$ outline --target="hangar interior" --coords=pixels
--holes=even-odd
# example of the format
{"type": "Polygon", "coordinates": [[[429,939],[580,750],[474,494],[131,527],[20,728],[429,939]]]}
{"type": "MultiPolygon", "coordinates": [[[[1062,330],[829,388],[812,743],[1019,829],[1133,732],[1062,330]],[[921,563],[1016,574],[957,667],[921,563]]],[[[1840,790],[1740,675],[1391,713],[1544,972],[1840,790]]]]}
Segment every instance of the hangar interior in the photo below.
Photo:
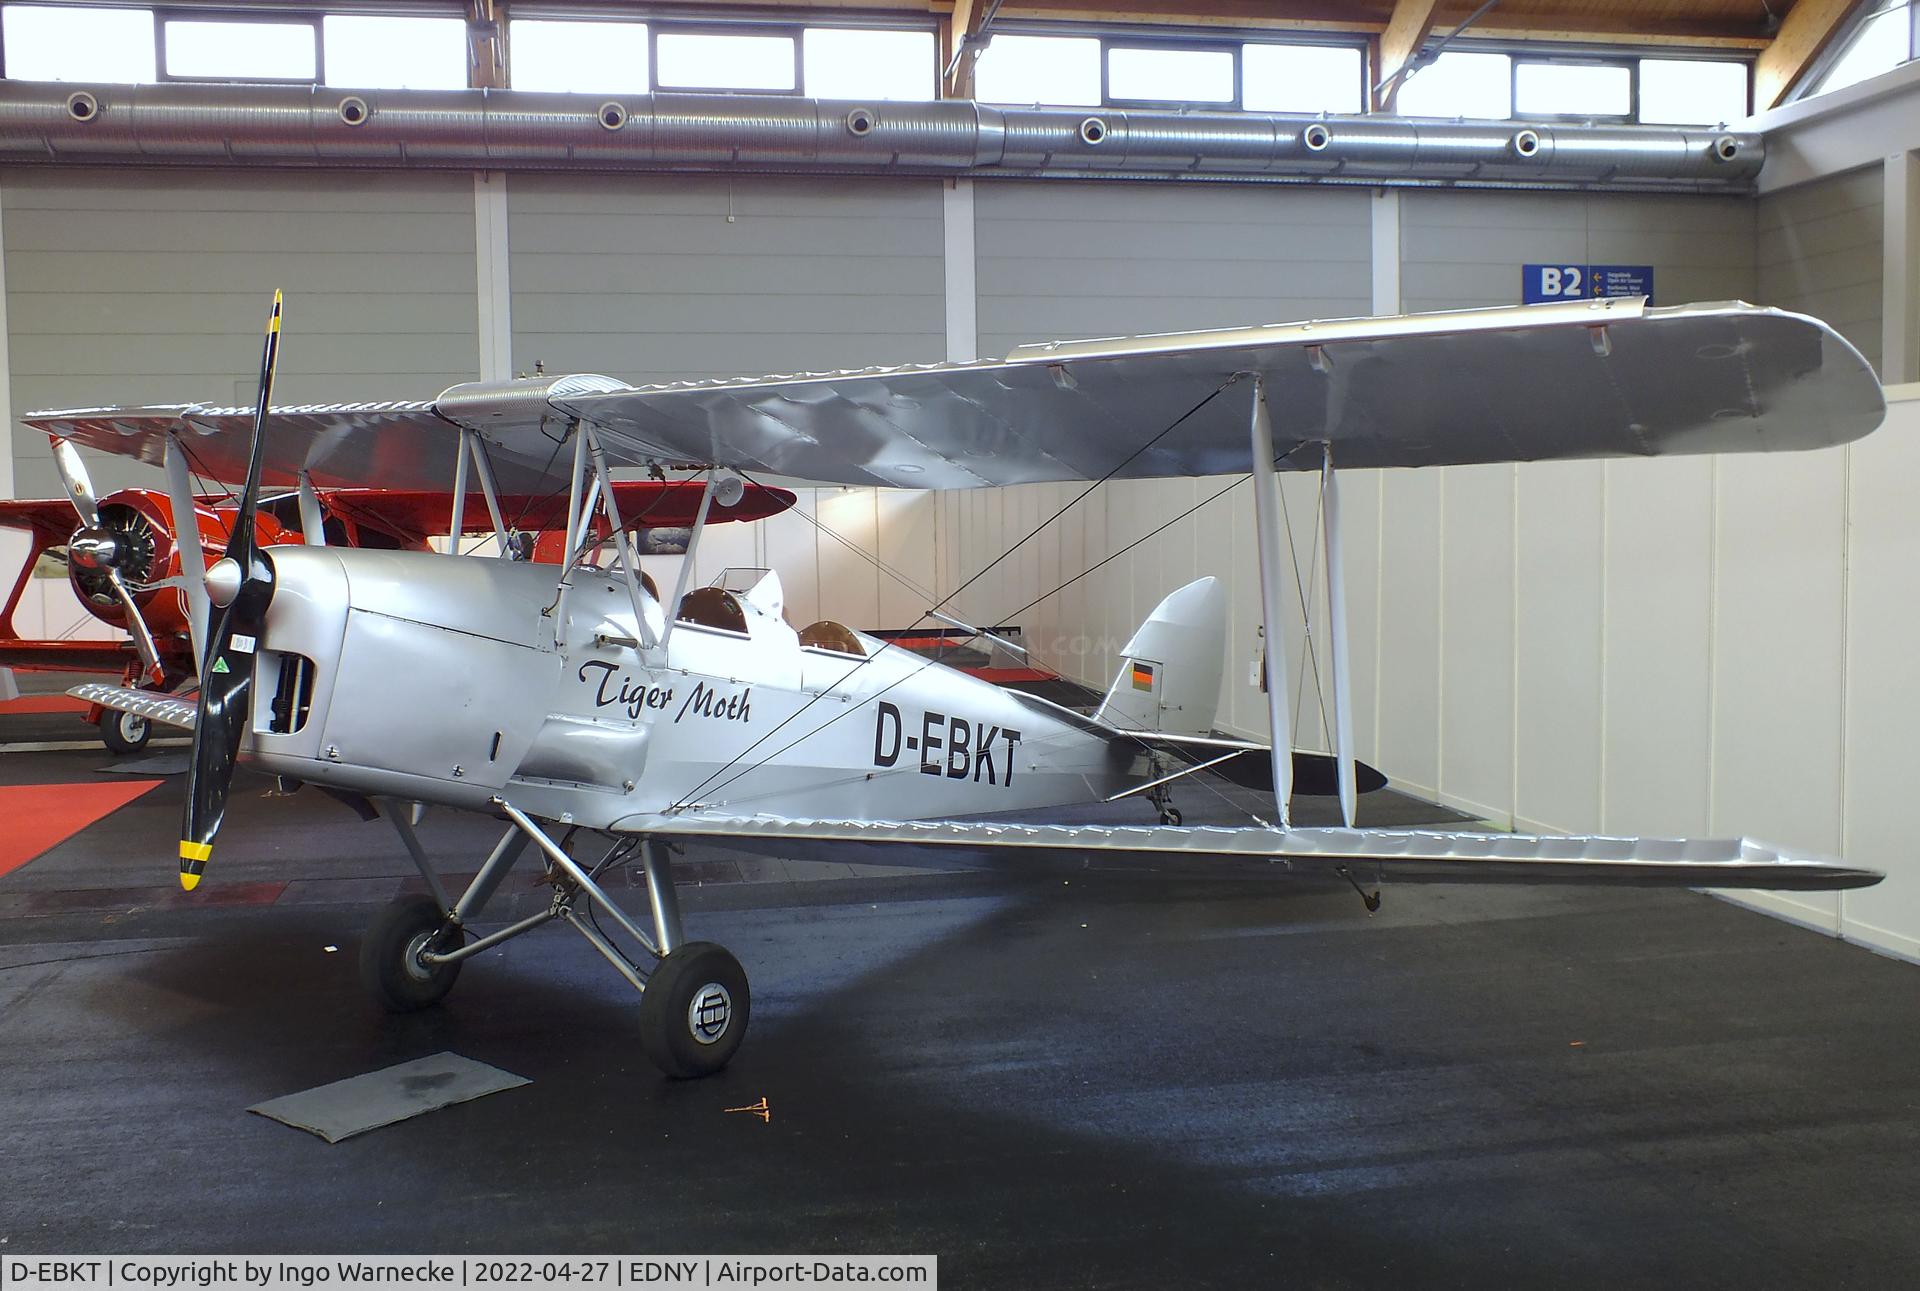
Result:
{"type": "MultiPolygon", "coordinates": [[[[1523,264],[1650,266],[1658,305],[1739,299],[1817,315],[1857,346],[1886,384],[1887,424],[1864,441],[1817,453],[1350,472],[1342,489],[1358,755],[1408,793],[1516,831],[1750,835],[1887,872],[1872,889],[1729,898],[1903,960],[1920,960],[1920,877],[1908,802],[1920,697],[1911,663],[1920,545],[1920,143],[1920,4],[1826,0],[1581,4],[1285,3],[630,4],[432,3],[261,5],[177,1],[164,7],[4,4],[7,78],[0,82],[0,402],[13,414],[0,497],[60,497],[47,441],[18,422],[33,409],[155,402],[251,403],[261,301],[276,286],[288,299],[277,403],[426,398],[451,385],[536,371],[603,373],[632,383],[971,360],[1037,341],[1519,304],[1523,264]],[[1192,111],[1440,118],[1508,145],[1517,129],[1661,128],[1764,152],[1751,176],[1658,184],[1610,176],[1542,179],[1138,170],[1082,162],[1022,168],[724,162],[639,167],[593,160],[467,163],[420,142],[357,165],[261,159],[221,134],[256,79],[321,95],[355,85],[395,120],[415,97],[528,89],[638,105],[655,91],[751,93],[849,105],[932,99],[1045,105],[1070,123],[1192,111]],[[75,17],[152,26],[231,20],[310,31],[314,57],[273,78],[220,65],[174,74],[159,34],[144,64],[102,72],[71,34],[36,46],[33,22],[75,17]],[[787,42],[771,86],[664,80],[673,36],[787,42]],[[1231,54],[1228,98],[1120,93],[1125,53],[1231,54]],[[1661,63],[1740,68],[1732,101],[1657,119],[1661,63]],[[1599,67],[1627,77],[1625,110],[1524,110],[1524,95],[1599,67]],[[849,83],[808,49],[816,31],[912,37],[849,83]],[[1305,73],[1261,81],[1255,47],[1334,58],[1318,100],[1305,73]],[[144,102],[172,112],[123,135],[87,136],[70,91],[107,127],[144,102]],[[388,32],[356,55],[349,21],[425,23],[388,32]],[[1034,65],[1063,80],[1030,96],[1034,65]]],[[[1014,626],[1037,661],[1075,683],[1104,688],[1130,632],[1165,593],[1205,573],[1227,580],[1231,615],[1220,729],[1263,737],[1252,490],[1224,478],[1075,485],[939,492],[787,484],[800,494],[793,512],[708,535],[696,581],[737,565],[778,571],[791,620],[904,630],[965,584],[951,611],[973,624],[1014,626]]],[[[1317,476],[1282,477],[1305,600],[1323,603],[1317,476]]],[[[12,625],[21,636],[103,634],[56,578],[33,583],[12,625]]],[[[1295,607],[1290,649],[1301,748],[1329,747],[1315,691],[1327,664],[1295,607]]],[[[159,477],[117,458],[88,458],[102,490],[159,477]]],[[[765,49],[714,56],[749,80],[765,49]]]]}
{"type": "MultiPolygon", "coordinates": [[[[1515,829],[1748,833],[1902,874],[1869,892],[1741,898],[1909,959],[1920,954],[1920,876],[1909,876],[1902,792],[1920,697],[1904,664],[1916,522],[1905,502],[1915,398],[1918,72],[1882,48],[1911,6],[1798,5],[1825,11],[1830,30],[1799,45],[1801,98],[1766,88],[1778,42],[1728,19],[1709,37],[1695,5],[1629,6],[1632,32],[1592,31],[1578,52],[1629,66],[1648,53],[1756,66],[1753,94],[1788,97],[1748,120],[1768,158],[1748,192],[1675,192],[1240,182],[1135,179],[612,173],[603,170],[87,165],[84,150],[1,165],[7,402],[13,411],[154,400],[248,401],[253,300],[270,277],[290,298],[283,400],[421,398],[457,382],[533,370],[598,372],[636,382],[971,359],[1029,342],[1514,303],[1522,263],[1651,264],[1659,303],[1737,299],[1815,313],[1852,340],[1889,386],[1889,426],[1865,442],[1813,457],[1558,464],[1356,473],[1345,494],[1358,753],[1410,791],[1515,829]]],[[[1105,686],[1126,636],[1163,593],[1206,571],[1229,574],[1234,592],[1221,725],[1246,736],[1262,726],[1250,489],[1240,488],[1011,619],[1007,616],[1211,495],[1228,480],[1114,483],[1069,510],[954,602],[969,622],[1016,625],[1044,665],[1088,686],[1105,686]]],[[[1078,489],[1042,485],[949,493],[803,487],[798,513],[713,536],[703,577],[732,564],[779,570],[793,618],[902,629],[1062,508],[1078,489]]],[[[1228,33],[1243,45],[1379,53],[1358,28],[1316,24],[1301,14],[1228,33]]],[[[1459,37],[1471,57],[1567,57],[1568,45],[1514,30],[1571,7],[1542,5],[1459,37]]],[[[61,581],[41,580],[20,608],[18,631],[109,632],[77,610],[61,581]]],[[[17,424],[0,492],[58,496],[46,442],[17,424]]],[[[672,6],[564,15],[515,4],[511,18],[546,36],[572,17],[660,25],[672,6]]],[[[945,39],[942,17],[831,11],[837,23],[945,39]]],[[[1312,551],[1317,484],[1305,474],[1286,478],[1300,550],[1312,551]]],[[[1054,15],[1023,28],[1016,4],[999,17],[1017,40],[1101,30],[1054,15]]],[[[1426,111],[1482,112],[1469,92],[1448,100],[1444,52],[1426,111]]],[[[616,89],[647,88],[645,67],[593,65],[616,89]]],[[[1213,30],[1119,25],[1135,45],[1213,30]]],[[[795,37],[822,14],[809,12],[754,28],[795,37]]],[[[102,488],[138,479],[143,468],[99,463],[102,488]]],[[[1298,722],[1301,747],[1325,747],[1313,710],[1298,722]]],[[[1296,686],[1321,670],[1295,637],[1296,686]]],[[[1055,69],[1062,94],[1089,92],[1055,69]]]]}

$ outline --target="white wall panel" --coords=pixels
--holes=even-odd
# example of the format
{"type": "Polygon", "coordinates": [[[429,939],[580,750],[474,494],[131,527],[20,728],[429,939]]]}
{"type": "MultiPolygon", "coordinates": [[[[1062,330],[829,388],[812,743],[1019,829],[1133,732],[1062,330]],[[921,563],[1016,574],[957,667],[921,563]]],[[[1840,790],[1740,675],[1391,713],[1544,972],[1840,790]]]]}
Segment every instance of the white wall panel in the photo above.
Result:
{"type": "Polygon", "coordinates": [[[1522,464],[1518,469],[1517,643],[1515,662],[1515,827],[1594,831],[1600,828],[1600,766],[1602,735],[1603,466],[1593,462],[1522,464]]]}
{"type": "Polygon", "coordinates": [[[1611,832],[1698,835],[1708,828],[1710,745],[1710,608],[1712,601],[1712,462],[1709,458],[1605,462],[1604,602],[1602,828],[1611,832]]]}
{"type": "Polygon", "coordinates": [[[1514,579],[1514,468],[1508,464],[1453,469],[1443,473],[1440,652],[1443,660],[1439,787],[1442,801],[1482,817],[1510,822],[1513,774],[1514,579]]]}
{"type": "MultiPolygon", "coordinates": [[[[1843,551],[1846,455],[1842,450],[1806,454],[1728,456],[1717,461],[1711,829],[1723,833],[1744,833],[1828,856],[1841,852],[1841,800],[1843,636],[1843,551]]],[[[1838,929],[1838,899],[1835,893],[1776,894],[1767,899],[1833,932],[1838,929]]]]}
{"type": "Polygon", "coordinates": [[[888,570],[879,575],[876,595],[879,615],[872,626],[902,629],[919,619],[938,600],[937,580],[938,496],[912,490],[875,490],[877,554],[888,570]]]}
{"type": "MultiPolygon", "coordinates": [[[[882,623],[879,605],[879,546],[876,489],[821,487],[815,491],[816,544],[819,587],[818,615],[855,626],[893,626],[882,623]]],[[[803,627],[815,620],[796,617],[791,618],[796,627],[803,627]]]]}
{"type": "Polygon", "coordinates": [[[820,557],[821,541],[811,521],[819,489],[794,487],[797,499],[794,508],[758,523],[767,564],[779,572],[784,593],[787,619],[796,626],[804,626],[824,616],[821,611],[820,557]]]}
{"type": "Polygon", "coordinates": [[[1906,386],[1910,398],[1892,405],[1887,426],[1850,448],[1848,506],[1845,745],[1845,854],[1853,862],[1888,870],[1893,876],[1877,887],[1841,894],[1842,929],[1849,936],[1911,958],[1920,958],[1920,871],[1913,819],[1916,749],[1920,747],[1920,670],[1915,667],[1915,643],[1920,641],[1920,596],[1915,596],[1920,559],[1920,518],[1914,506],[1916,482],[1920,482],[1920,386],[1906,386]]]}
{"type": "Polygon", "coordinates": [[[1440,729],[1442,526],[1441,474],[1433,471],[1384,471],[1381,583],[1378,740],[1381,768],[1412,792],[1433,795],[1441,784],[1440,729]]]}

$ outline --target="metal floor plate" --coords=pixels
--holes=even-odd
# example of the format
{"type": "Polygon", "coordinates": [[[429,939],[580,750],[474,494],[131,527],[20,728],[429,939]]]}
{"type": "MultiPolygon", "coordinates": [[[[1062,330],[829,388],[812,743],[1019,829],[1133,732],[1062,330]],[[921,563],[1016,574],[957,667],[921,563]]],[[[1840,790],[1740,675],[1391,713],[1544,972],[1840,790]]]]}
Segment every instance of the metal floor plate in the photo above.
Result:
{"type": "Polygon", "coordinates": [[[531,1083],[527,1079],[449,1052],[422,1058],[257,1104],[247,1110],[315,1134],[332,1143],[439,1109],[531,1083]]]}

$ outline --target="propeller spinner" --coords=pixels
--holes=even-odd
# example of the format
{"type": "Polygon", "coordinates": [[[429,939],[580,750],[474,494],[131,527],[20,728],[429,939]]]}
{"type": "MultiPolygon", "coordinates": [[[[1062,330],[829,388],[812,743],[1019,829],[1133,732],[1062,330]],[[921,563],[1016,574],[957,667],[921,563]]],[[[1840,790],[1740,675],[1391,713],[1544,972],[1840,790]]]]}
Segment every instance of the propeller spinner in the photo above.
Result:
{"type": "Polygon", "coordinates": [[[256,542],[256,512],[263,464],[265,424],[272,391],[282,313],[282,294],[276,289],[265,337],[248,470],[225,559],[215,566],[231,564],[232,592],[210,637],[200,671],[200,688],[180,850],[180,885],[189,892],[196,887],[210,858],[213,840],[222,821],[238,753],[251,710],[251,691],[265,615],[274,591],[273,560],[256,542]]]}

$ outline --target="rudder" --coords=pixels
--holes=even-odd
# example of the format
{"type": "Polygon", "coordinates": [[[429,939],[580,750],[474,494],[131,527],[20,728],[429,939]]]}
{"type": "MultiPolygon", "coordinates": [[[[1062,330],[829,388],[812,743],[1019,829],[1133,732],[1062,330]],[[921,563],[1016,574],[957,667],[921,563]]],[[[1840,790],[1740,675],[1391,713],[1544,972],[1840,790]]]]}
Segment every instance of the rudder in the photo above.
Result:
{"type": "Polygon", "coordinates": [[[1171,593],[1159,603],[1122,649],[1122,665],[1093,718],[1121,730],[1154,731],[1175,734],[1206,734],[1212,730],[1223,676],[1226,624],[1226,594],[1218,579],[1205,576],[1171,593]]]}

